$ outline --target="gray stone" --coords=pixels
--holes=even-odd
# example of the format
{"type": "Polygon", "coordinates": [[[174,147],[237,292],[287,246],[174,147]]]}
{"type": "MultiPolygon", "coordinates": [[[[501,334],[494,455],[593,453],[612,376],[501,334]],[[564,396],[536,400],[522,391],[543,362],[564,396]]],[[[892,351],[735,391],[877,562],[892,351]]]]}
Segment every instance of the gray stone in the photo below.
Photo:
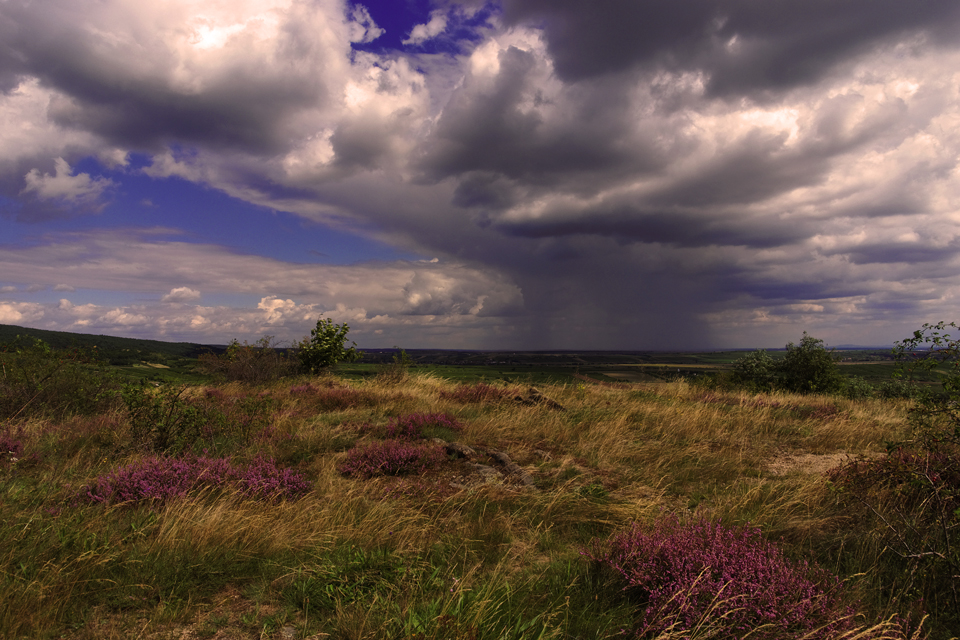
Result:
{"type": "Polygon", "coordinates": [[[450,442],[448,443],[444,443],[445,450],[448,454],[453,455],[459,458],[464,458],[469,459],[476,457],[477,453],[474,449],[464,444],[456,442],[450,442]]]}

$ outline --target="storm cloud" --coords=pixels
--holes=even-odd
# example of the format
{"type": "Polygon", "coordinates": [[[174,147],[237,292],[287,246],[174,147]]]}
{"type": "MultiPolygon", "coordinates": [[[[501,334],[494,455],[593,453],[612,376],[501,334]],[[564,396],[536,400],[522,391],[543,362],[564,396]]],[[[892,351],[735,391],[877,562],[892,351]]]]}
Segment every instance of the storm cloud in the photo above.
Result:
{"type": "Polygon", "coordinates": [[[382,32],[375,8],[336,0],[248,0],[243,2],[54,0],[43,4],[10,0],[0,5],[0,212],[40,236],[4,247],[0,315],[55,329],[123,321],[145,334],[192,338],[287,327],[294,334],[320,312],[355,321],[361,339],[414,346],[564,348],[656,348],[782,345],[806,330],[831,342],[885,343],[904,337],[921,322],[953,318],[960,279],[960,8],[955,1],[813,0],[632,1],[504,0],[499,3],[437,2],[395,49],[374,47],[382,32]],[[160,237],[131,215],[127,230],[42,235],[51,220],[95,218],[133,175],[201,184],[241,200],[438,260],[369,262],[324,269],[160,237]],[[134,296],[114,306],[80,296],[87,290],[134,296]],[[60,285],[75,288],[61,299],[29,296],[60,285]],[[125,251],[121,236],[137,246],[136,256],[125,251]]]}

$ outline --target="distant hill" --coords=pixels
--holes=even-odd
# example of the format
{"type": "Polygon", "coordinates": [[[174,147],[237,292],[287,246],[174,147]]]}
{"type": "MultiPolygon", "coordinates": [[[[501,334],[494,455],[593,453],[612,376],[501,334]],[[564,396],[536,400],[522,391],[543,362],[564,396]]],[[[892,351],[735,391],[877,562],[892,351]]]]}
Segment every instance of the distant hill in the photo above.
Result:
{"type": "Polygon", "coordinates": [[[152,362],[183,358],[195,358],[205,352],[221,353],[226,349],[222,346],[180,342],[172,342],[45,330],[0,324],[0,345],[14,341],[18,335],[42,340],[53,348],[61,349],[77,347],[91,349],[95,346],[99,355],[114,365],[121,365],[144,361],[152,362]]]}

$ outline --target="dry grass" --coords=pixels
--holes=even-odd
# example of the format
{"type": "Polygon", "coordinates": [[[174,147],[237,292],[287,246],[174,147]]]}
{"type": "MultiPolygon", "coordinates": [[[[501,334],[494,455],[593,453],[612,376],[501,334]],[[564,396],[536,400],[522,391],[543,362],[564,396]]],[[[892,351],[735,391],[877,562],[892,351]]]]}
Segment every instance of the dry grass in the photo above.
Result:
{"type": "MultiPolygon", "coordinates": [[[[770,464],[778,460],[836,460],[847,454],[875,454],[903,431],[907,406],[903,402],[709,391],[685,383],[542,387],[541,391],[566,409],[516,403],[465,404],[439,397],[455,385],[428,375],[415,375],[393,384],[308,378],[253,387],[234,383],[209,392],[224,398],[269,397],[272,403],[269,439],[231,444],[239,457],[263,453],[291,462],[314,483],[310,494],[297,502],[255,503],[235,494],[197,495],[161,507],[73,507],[68,498],[78,485],[142,454],[124,447],[125,426],[119,413],[54,425],[39,420],[21,424],[25,446],[40,456],[32,466],[0,466],[0,509],[8,542],[0,546],[0,637],[279,637],[284,626],[294,627],[298,636],[351,638],[558,637],[615,634],[633,614],[615,595],[600,597],[578,552],[582,546],[633,520],[647,520],[664,510],[676,512],[705,511],[732,521],[757,523],[800,555],[830,549],[845,520],[834,510],[822,467],[802,463],[786,469],[770,464]],[[459,439],[476,448],[504,451],[534,478],[536,489],[524,489],[506,480],[461,487],[450,483],[453,466],[423,477],[364,481],[344,478],[335,469],[345,450],[364,437],[356,426],[415,412],[449,413],[466,425],[459,439]],[[358,575],[355,588],[345,583],[323,607],[295,597],[324,566],[358,575]],[[347,389],[356,402],[324,411],[322,393],[347,389]],[[309,383],[317,393],[293,390],[309,383]]],[[[207,388],[190,390],[193,399],[208,397],[207,388]]],[[[711,620],[694,636],[710,638],[711,620]]],[[[828,563],[837,557],[831,549],[821,557],[828,563]]]]}

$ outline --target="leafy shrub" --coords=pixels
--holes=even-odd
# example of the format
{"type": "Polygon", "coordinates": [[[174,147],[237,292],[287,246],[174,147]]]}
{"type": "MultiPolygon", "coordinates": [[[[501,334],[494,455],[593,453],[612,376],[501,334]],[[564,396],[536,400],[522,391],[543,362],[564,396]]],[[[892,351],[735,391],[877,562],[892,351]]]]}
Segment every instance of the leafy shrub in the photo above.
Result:
{"type": "Polygon", "coordinates": [[[776,388],[798,393],[839,393],[845,388],[846,382],[832,353],[826,349],[823,341],[810,336],[805,331],[799,345],[787,343],[785,358],[775,361],[762,349],[737,360],[734,366],[733,378],[736,383],[758,391],[768,391],[776,388]]]}
{"type": "Polygon", "coordinates": [[[750,527],[730,527],[701,518],[684,523],[674,516],[664,516],[648,528],[636,524],[614,536],[607,545],[594,544],[585,554],[620,579],[626,592],[639,606],[634,634],[638,637],[652,637],[662,633],[683,634],[714,624],[716,638],[739,639],[749,633],[751,638],[766,639],[804,638],[808,640],[833,638],[852,627],[852,609],[842,604],[840,580],[825,571],[809,564],[790,562],[775,545],[764,540],[758,529],[750,527]]]}
{"type": "Polygon", "coordinates": [[[848,398],[854,400],[859,400],[869,398],[874,396],[876,391],[872,385],[863,378],[859,376],[852,376],[847,379],[843,388],[843,395],[848,398]]]}
{"type": "Polygon", "coordinates": [[[956,325],[940,323],[935,325],[926,324],[909,339],[898,343],[894,352],[909,375],[916,369],[947,369],[943,382],[943,393],[922,393],[909,413],[910,435],[905,440],[889,444],[886,455],[878,459],[853,461],[830,473],[844,507],[864,521],[872,524],[887,552],[882,558],[891,582],[886,587],[905,601],[923,601],[928,610],[938,612],[934,623],[955,630],[960,620],[960,338],[952,338],[945,330],[956,325]]]}
{"type": "Polygon", "coordinates": [[[440,391],[440,398],[465,403],[480,403],[487,402],[494,403],[511,398],[513,394],[507,389],[500,387],[496,387],[482,382],[471,385],[458,385],[453,391],[440,391]]]}
{"type": "Polygon", "coordinates": [[[311,373],[318,373],[340,362],[351,362],[360,358],[363,354],[356,349],[356,344],[348,348],[344,347],[349,329],[348,324],[336,325],[330,319],[319,318],[309,338],[305,338],[297,345],[299,358],[303,369],[311,373]]]}
{"type": "Polygon", "coordinates": [[[437,445],[414,444],[403,440],[387,440],[351,449],[337,468],[342,475],[364,478],[385,475],[400,475],[421,473],[439,464],[445,457],[443,448],[437,445]]]}
{"type": "Polygon", "coordinates": [[[220,355],[209,353],[199,356],[199,369],[205,373],[217,376],[230,381],[238,381],[254,383],[260,383],[299,373],[301,363],[292,351],[279,349],[272,336],[265,336],[253,344],[239,343],[235,338],[227,348],[226,352],[220,355]]]}
{"type": "Polygon", "coordinates": [[[59,418],[76,414],[88,415],[105,410],[116,402],[116,392],[120,385],[116,377],[106,372],[95,352],[78,349],[55,350],[39,339],[30,340],[19,337],[14,342],[0,346],[0,418],[8,419],[38,416],[59,418]]]}
{"type": "Polygon", "coordinates": [[[201,488],[234,488],[247,498],[268,499],[295,499],[307,493],[312,485],[302,475],[289,469],[279,469],[270,459],[258,458],[246,465],[235,465],[226,458],[212,458],[191,456],[186,458],[152,457],[130,464],[96,479],[93,484],[83,489],[80,495],[82,500],[91,503],[129,503],[147,501],[157,503],[184,496],[201,488]]]}
{"type": "Polygon", "coordinates": [[[876,393],[877,397],[885,399],[918,399],[927,394],[923,388],[906,380],[899,379],[885,381],[879,384],[876,389],[876,393]]]}
{"type": "Polygon", "coordinates": [[[776,380],[776,362],[761,348],[750,354],[737,360],[734,365],[733,378],[734,383],[758,391],[769,391],[774,387],[776,380]]]}
{"type": "Polygon", "coordinates": [[[150,388],[145,383],[128,385],[122,390],[121,395],[126,406],[131,427],[131,436],[135,444],[156,452],[174,452],[188,449],[204,436],[204,428],[210,420],[208,413],[201,408],[190,403],[182,398],[185,388],[163,387],[159,389],[150,388]]]}
{"type": "Polygon", "coordinates": [[[121,392],[126,408],[133,445],[155,452],[177,453],[212,444],[224,438],[246,444],[255,439],[269,427],[275,401],[269,394],[245,395],[229,395],[218,389],[207,389],[200,398],[184,398],[185,387],[168,387],[154,388],[144,383],[127,385],[121,392]]]}
{"type": "Polygon", "coordinates": [[[864,520],[875,520],[885,547],[893,556],[889,561],[902,566],[897,573],[900,578],[898,588],[906,598],[922,598],[928,604],[937,603],[933,610],[944,612],[953,608],[953,616],[960,620],[960,610],[957,605],[960,588],[960,553],[955,546],[960,543],[960,496],[956,493],[960,484],[960,452],[955,445],[946,448],[942,443],[934,448],[900,443],[881,458],[854,460],[830,472],[830,478],[840,491],[847,508],[864,520]]]}

